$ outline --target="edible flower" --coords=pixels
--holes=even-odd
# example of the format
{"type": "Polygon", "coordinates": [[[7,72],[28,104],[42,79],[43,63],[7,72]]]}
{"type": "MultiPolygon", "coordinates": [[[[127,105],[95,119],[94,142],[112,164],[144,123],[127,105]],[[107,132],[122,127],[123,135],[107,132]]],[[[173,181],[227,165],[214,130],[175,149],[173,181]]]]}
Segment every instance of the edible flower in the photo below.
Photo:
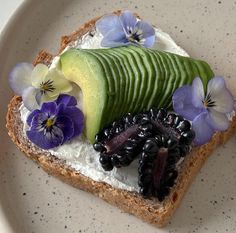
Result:
{"type": "Polygon", "coordinates": [[[38,64],[34,67],[29,63],[19,63],[14,67],[10,73],[9,78],[9,82],[10,86],[14,92],[18,95],[22,97],[23,102],[26,108],[31,111],[40,107],[41,103],[55,100],[59,95],[61,93],[67,93],[72,90],[72,86],[70,82],[66,80],[62,72],[55,68],[50,70],[49,70],[47,66],[43,64],[38,64]]]}
{"type": "Polygon", "coordinates": [[[103,36],[101,43],[102,47],[113,47],[126,46],[131,44],[144,46],[145,47],[152,47],[155,41],[155,32],[153,27],[145,21],[139,20],[129,11],[125,11],[119,15],[106,15],[96,22],[96,28],[100,31],[103,36]]]}
{"type": "Polygon", "coordinates": [[[83,123],[84,119],[83,114],[80,109],[76,107],[77,103],[75,97],[64,94],[60,94],[56,101],[52,102],[43,103],[40,109],[36,109],[30,113],[27,119],[27,123],[30,128],[26,133],[29,139],[35,144],[39,147],[43,149],[48,149],[56,147],[62,144],[76,136],[81,135],[83,128],[83,123]]]}
{"type": "Polygon", "coordinates": [[[195,131],[196,135],[194,142],[197,145],[201,145],[206,143],[210,140],[213,135],[215,131],[225,131],[229,126],[229,120],[227,114],[232,112],[234,107],[234,99],[231,93],[227,88],[223,77],[216,76],[208,82],[206,94],[205,95],[203,84],[200,78],[198,77],[193,80],[192,86],[188,85],[183,86],[176,90],[173,95],[173,107],[176,112],[180,114],[187,119],[192,121],[192,129],[195,131]]]}

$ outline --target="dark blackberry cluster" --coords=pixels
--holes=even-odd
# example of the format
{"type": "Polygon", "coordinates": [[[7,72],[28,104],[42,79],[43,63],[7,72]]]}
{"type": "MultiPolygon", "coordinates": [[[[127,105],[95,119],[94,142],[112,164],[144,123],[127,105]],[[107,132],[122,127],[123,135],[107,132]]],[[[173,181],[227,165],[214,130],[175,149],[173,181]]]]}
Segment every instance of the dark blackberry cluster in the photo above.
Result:
{"type": "Polygon", "coordinates": [[[181,156],[180,155],[180,150],[176,149],[173,143],[174,148],[168,147],[164,147],[163,143],[160,138],[154,137],[156,138],[149,138],[145,143],[139,161],[139,168],[138,168],[140,192],[144,197],[148,197],[152,196],[157,197],[161,202],[169,193],[170,189],[174,184],[177,177],[178,173],[176,169],[176,164],[179,160],[181,156]]]}
{"type": "Polygon", "coordinates": [[[95,150],[100,152],[100,162],[104,170],[109,171],[113,169],[114,166],[118,168],[130,165],[130,164],[139,154],[142,149],[143,142],[145,139],[142,134],[142,130],[140,130],[140,123],[142,120],[141,114],[140,117],[137,115],[133,117],[131,114],[127,114],[127,115],[118,121],[113,122],[112,124],[96,135],[94,147],[95,150]]]}
{"type": "Polygon", "coordinates": [[[128,114],[118,121],[116,121],[96,135],[96,141],[94,145],[94,149],[100,152],[100,162],[104,170],[109,171],[116,167],[128,166],[134,159],[139,158],[139,168],[138,168],[140,192],[144,197],[157,197],[161,202],[169,193],[171,188],[174,184],[178,174],[176,167],[176,165],[182,156],[183,157],[189,152],[191,144],[195,136],[194,132],[191,129],[191,125],[189,121],[185,120],[180,116],[171,112],[169,115],[165,109],[150,109],[150,110],[134,116],[128,114]]]}

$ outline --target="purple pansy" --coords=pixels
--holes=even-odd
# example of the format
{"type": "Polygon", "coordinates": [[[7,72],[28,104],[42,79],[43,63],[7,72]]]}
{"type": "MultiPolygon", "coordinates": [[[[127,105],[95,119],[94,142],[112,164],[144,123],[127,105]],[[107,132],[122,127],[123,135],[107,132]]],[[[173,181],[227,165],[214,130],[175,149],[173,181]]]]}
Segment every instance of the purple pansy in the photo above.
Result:
{"type": "Polygon", "coordinates": [[[119,15],[121,16],[113,15],[108,15],[103,17],[96,22],[96,28],[102,33],[103,37],[101,44],[104,47],[116,47],[130,45],[130,44],[139,45],[146,47],[152,47],[155,41],[155,31],[153,27],[145,21],[139,20],[129,11],[125,11],[119,15]]]}
{"type": "Polygon", "coordinates": [[[76,136],[81,135],[83,128],[83,119],[84,121],[83,113],[76,106],[77,102],[75,98],[71,96],[64,94],[60,94],[56,101],[52,102],[43,103],[41,109],[37,109],[30,113],[27,119],[27,124],[29,125],[30,129],[26,132],[29,139],[35,144],[39,147],[43,149],[48,149],[56,147],[71,139],[76,136]]]}
{"type": "Polygon", "coordinates": [[[173,95],[173,107],[176,112],[181,115],[187,119],[192,121],[192,127],[196,134],[194,142],[197,145],[201,145],[206,143],[210,140],[213,135],[215,131],[223,131],[227,129],[229,125],[227,114],[232,112],[234,108],[234,99],[231,93],[227,88],[224,80],[222,77],[216,76],[208,82],[207,90],[205,95],[203,84],[200,78],[198,77],[193,80],[192,86],[188,85],[183,86],[176,90],[173,95]]]}

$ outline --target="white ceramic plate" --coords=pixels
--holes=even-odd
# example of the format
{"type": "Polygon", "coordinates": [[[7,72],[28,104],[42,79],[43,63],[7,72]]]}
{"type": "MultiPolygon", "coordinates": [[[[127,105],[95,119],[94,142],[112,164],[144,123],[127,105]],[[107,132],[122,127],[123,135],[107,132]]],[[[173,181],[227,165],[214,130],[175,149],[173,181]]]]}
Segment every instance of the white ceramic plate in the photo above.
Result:
{"type": "Polygon", "coordinates": [[[148,21],[158,26],[168,33],[194,57],[207,60],[217,73],[225,76],[231,90],[236,94],[236,84],[235,80],[236,68],[235,64],[236,56],[236,36],[235,11],[236,6],[235,1],[191,1],[187,0],[177,1],[142,1],[105,1],[79,0],[75,1],[61,0],[47,0],[35,1],[24,1],[6,28],[0,42],[0,136],[1,140],[0,173],[0,199],[1,211],[13,232],[22,233],[35,233],[48,232],[52,233],[69,232],[141,232],[236,232],[236,154],[235,137],[225,146],[216,151],[206,164],[194,182],[169,225],[165,229],[159,230],[111,206],[99,199],[89,194],[71,187],[49,176],[44,172],[33,162],[25,158],[15,147],[8,137],[5,128],[5,117],[7,105],[12,95],[7,83],[7,78],[10,68],[20,61],[32,61],[41,48],[43,48],[55,54],[59,46],[60,36],[70,33],[92,17],[117,9],[129,9],[138,13],[148,21]]]}

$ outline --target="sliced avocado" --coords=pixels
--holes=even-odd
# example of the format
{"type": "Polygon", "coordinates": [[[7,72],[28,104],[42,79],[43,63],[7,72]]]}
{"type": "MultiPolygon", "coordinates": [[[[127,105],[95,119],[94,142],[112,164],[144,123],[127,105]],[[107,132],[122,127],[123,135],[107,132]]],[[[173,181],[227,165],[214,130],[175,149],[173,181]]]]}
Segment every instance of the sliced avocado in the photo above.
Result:
{"type": "Polygon", "coordinates": [[[135,96],[134,107],[133,112],[139,112],[141,108],[143,99],[144,98],[147,87],[148,79],[148,75],[147,68],[144,64],[144,58],[141,50],[140,49],[138,53],[135,46],[130,46],[132,47],[125,47],[125,51],[132,54],[139,70],[140,71],[140,75],[139,77],[135,77],[139,79],[139,85],[137,86],[137,90],[135,94],[135,96]]]}
{"type": "Polygon", "coordinates": [[[121,89],[120,90],[121,94],[121,98],[119,100],[119,105],[118,107],[114,109],[114,111],[110,113],[112,119],[114,114],[117,116],[117,119],[121,117],[123,115],[124,107],[126,107],[128,104],[128,100],[130,84],[131,83],[130,80],[129,66],[129,62],[127,58],[125,56],[121,56],[121,54],[116,52],[115,48],[114,50],[110,50],[109,53],[107,53],[109,59],[114,59],[114,61],[117,65],[118,63],[118,70],[123,73],[122,74],[118,80],[120,84],[121,89]],[[124,106],[125,102],[127,104],[124,106]]]}
{"type": "Polygon", "coordinates": [[[159,54],[158,54],[164,65],[166,70],[169,71],[165,74],[168,75],[164,78],[169,80],[167,81],[169,82],[164,82],[164,84],[163,88],[165,91],[162,95],[159,102],[159,106],[166,106],[167,108],[167,99],[169,94],[171,93],[171,89],[173,85],[173,82],[175,78],[177,79],[180,77],[178,76],[175,77],[175,73],[173,69],[172,65],[167,55],[167,54],[159,52],[159,54]]]}
{"type": "Polygon", "coordinates": [[[157,75],[156,76],[157,82],[155,82],[157,86],[157,89],[154,97],[151,103],[150,101],[149,104],[150,107],[154,106],[160,108],[160,101],[163,95],[163,91],[166,84],[166,77],[170,76],[169,75],[168,67],[166,67],[166,65],[161,57],[154,51],[151,51],[150,49],[150,53],[154,56],[152,56],[154,60],[154,66],[157,71],[156,72],[157,75]]]}
{"type": "Polygon", "coordinates": [[[117,67],[120,72],[122,72],[122,75],[120,76],[117,75],[117,81],[119,82],[120,88],[120,94],[119,105],[113,108],[113,111],[110,112],[110,119],[114,120],[114,114],[116,117],[116,119],[120,118],[123,114],[124,109],[127,105],[128,101],[129,90],[130,80],[129,69],[127,68],[128,66],[128,61],[125,56],[120,57],[117,55],[116,55],[114,51],[109,51],[113,53],[107,53],[106,55],[108,58],[109,59],[113,60],[117,67]],[[118,66],[116,65],[119,64],[118,66]]]}
{"type": "MultiPolygon", "coordinates": [[[[144,67],[146,68],[144,73],[146,81],[146,85],[141,85],[140,93],[144,92],[144,96],[142,96],[142,100],[140,101],[141,105],[141,109],[146,110],[146,109],[148,106],[148,102],[152,93],[154,89],[153,87],[153,83],[155,83],[154,76],[153,78],[154,73],[154,69],[152,66],[152,64],[150,56],[147,50],[141,50],[137,48],[139,47],[132,47],[133,50],[138,54],[139,54],[142,60],[144,67]]],[[[142,82],[142,84],[145,84],[145,82],[142,82]]]]}
{"type": "Polygon", "coordinates": [[[136,100],[139,94],[139,90],[141,83],[141,72],[138,64],[133,53],[128,52],[125,50],[120,50],[114,49],[113,52],[114,53],[118,56],[119,56],[121,60],[121,64],[122,64],[124,68],[127,72],[126,74],[129,74],[130,83],[130,87],[128,95],[129,95],[129,99],[128,97],[129,102],[125,105],[127,105],[127,109],[126,112],[134,112],[134,111],[136,104],[136,100]]]}
{"type": "Polygon", "coordinates": [[[108,97],[107,92],[109,88],[108,83],[106,77],[105,79],[106,74],[99,60],[87,52],[82,50],[81,49],[79,53],[77,49],[71,49],[66,52],[62,54],[60,58],[62,70],[70,81],[74,82],[81,88],[83,96],[83,111],[85,119],[85,134],[92,143],[96,134],[100,129],[102,122],[103,118],[106,114],[105,109],[106,109],[108,97]]]}
{"type": "Polygon", "coordinates": [[[106,49],[70,49],[62,54],[60,59],[62,72],[64,73],[67,79],[76,83],[80,86],[83,94],[83,101],[85,120],[85,132],[88,139],[93,143],[96,135],[103,127],[122,116],[128,112],[135,113],[154,107],[171,107],[171,99],[174,91],[179,87],[186,84],[191,84],[195,77],[199,77],[202,79],[205,89],[208,82],[214,75],[211,69],[207,63],[189,58],[169,53],[132,46],[124,47],[106,49]]]}
{"type": "Polygon", "coordinates": [[[171,69],[169,70],[171,70],[169,78],[169,81],[166,87],[165,88],[166,91],[164,97],[160,103],[161,105],[165,105],[167,108],[170,107],[169,105],[171,102],[169,98],[172,96],[173,90],[177,89],[174,86],[176,78],[177,79],[185,80],[188,74],[183,65],[181,69],[180,69],[182,61],[180,59],[178,65],[173,62],[172,56],[169,55],[171,54],[165,54],[165,53],[161,55],[164,56],[168,65],[171,69]],[[173,70],[173,67],[177,67],[178,69],[177,73],[174,68],[173,70]]]}
{"type": "Polygon", "coordinates": [[[153,96],[154,93],[158,91],[157,90],[158,85],[155,85],[156,80],[158,80],[158,78],[156,78],[156,74],[158,77],[158,71],[155,70],[155,66],[152,59],[153,59],[151,53],[146,53],[147,59],[145,59],[145,66],[149,67],[148,68],[148,74],[150,77],[149,79],[148,77],[148,82],[145,99],[141,108],[145,110],[149,110],[150,108],[149,104],[150,100],[153,96]]]}
{"type": "Polygon", "coordinates": [[[116,86],[118,87],[117,91],[118,95],[118,97],[114,102],[112,107],[110,110],[108,119],[109,123],[111,118],[112,120],[112,116],[115,115],[118,117],[120,116],[120,111],[121,105],[123,102],[125,94],[125,90],[122,85],[123,81],[124,83],[123,79],[126,78],[124,74],[123,75],[123,70],[119,63],[119,60],[113,56],[107,53],[105,57],[109,60],[111,69],[113,69],[113,71],[115,79],[116,86]]]}
{"type": "MultiPolygon", "coordinates": [[[[118,100],[121,94],[121,96],[124,96],[120,92],[121,89],[117,81],[119,79],[119,75],[117,78],[115,71],[114,71],[117,66],[113,67],[114,66],[111,59],[108,59],[108,57],[103,55],[103,53],[98,53],[98,51],[97,50],[93,50],[91,51],[87,51],[91,54],[97,57],[104,66],[106,68],[104,68],[106,72],[106,77],[108,80],[108,85],[110,85],[113,87],[109,90],[108,97],[109,95],[109,100],[107,105],[106,110],[107,113],[111,113],[114,107],[118,105],[118,100]]],[[[104,116],[102,124],[103,123],[104,125],[107,124],[105,123],[110,121],[109,114],[106,114],[106,116],[104,116]]]]}

